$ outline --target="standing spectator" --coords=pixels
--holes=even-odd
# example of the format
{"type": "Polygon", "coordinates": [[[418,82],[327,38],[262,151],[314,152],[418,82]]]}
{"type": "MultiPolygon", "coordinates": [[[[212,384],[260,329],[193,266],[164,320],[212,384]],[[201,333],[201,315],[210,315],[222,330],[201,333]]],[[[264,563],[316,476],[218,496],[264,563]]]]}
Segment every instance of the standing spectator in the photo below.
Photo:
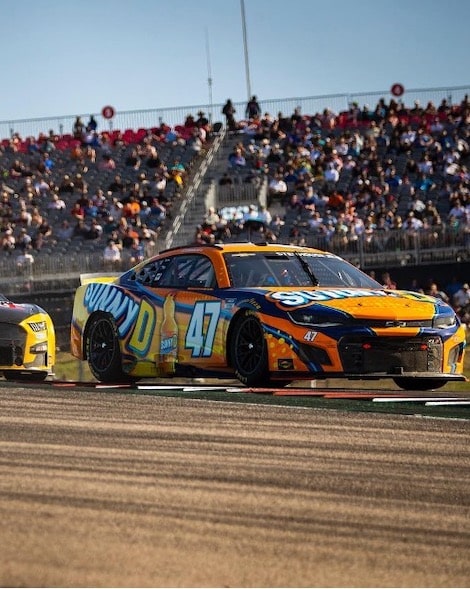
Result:
{"type": "Polygon", "coordinates": [[[229,131],[233,132],[237,130],[237,125],[235,120],[235,116],[236,110],[231,100],[229,98],[222,109],[222,114],[224,114],[226,118],[226,125],[229,131]]]}
{"type": "Polygon", "coordinates": [[[85,130],[85,126],[80,116],[77,116],[73,125],[73,134],[74,138],[79,140],[82,141],[85,130]]]}
{"type": "Polygon", "coordinates": [[[246,105],[245,114],[246,118],[250,120],[254,119],[255,118],[259,118],[261,114],[261,109],[259,104],[255,95],[253,95],[246,105]]]}
{"type": "Polygon", "coordinates": [[[96,120],[93,115],[90,115],[90,117],[86,127],[86,131],[89,132],[96,132],[98,125],[96,120]]]}

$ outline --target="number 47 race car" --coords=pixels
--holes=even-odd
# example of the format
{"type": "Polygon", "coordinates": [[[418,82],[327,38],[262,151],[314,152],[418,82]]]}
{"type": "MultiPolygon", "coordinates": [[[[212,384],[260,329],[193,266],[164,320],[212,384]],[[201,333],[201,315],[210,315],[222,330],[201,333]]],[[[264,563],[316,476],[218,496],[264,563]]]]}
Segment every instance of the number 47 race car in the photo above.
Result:
{"type": "Polygon", "coordinates": [[[442,301],[420,293],[385,289],[365,273],[334,254],[303,247],[269,244],[236,243],[204,246],[185,246],[164,251],[115,278],[86,279],[76,291],[71,328],[71,351],[76,358],[87,360],[93,374],[100,382],[117,383],[152,377],[203,377],[238,378],[245,386],[284,386],[295,380],[335,378],[364,379],[391,379],[402,389],[426,390],[441,387],[450,381],[466,380],[462,373],[465,343],[465,331],[453,309],[442,301]]]}

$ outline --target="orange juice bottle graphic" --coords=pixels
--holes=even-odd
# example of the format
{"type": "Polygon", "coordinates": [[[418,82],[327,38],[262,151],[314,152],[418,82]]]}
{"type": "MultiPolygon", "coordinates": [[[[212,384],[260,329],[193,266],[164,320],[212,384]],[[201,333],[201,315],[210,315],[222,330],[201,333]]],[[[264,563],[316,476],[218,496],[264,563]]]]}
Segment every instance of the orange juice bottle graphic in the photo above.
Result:
{"type": "Polygon", "coordinates": [[[160,353],[160,368],[164,374],[174,374],[176,367],[177,357],[178,327],[175,318],[175,304],[173,295],[167,295],[163,305],[163,318],[161,326],[160,353]]]}

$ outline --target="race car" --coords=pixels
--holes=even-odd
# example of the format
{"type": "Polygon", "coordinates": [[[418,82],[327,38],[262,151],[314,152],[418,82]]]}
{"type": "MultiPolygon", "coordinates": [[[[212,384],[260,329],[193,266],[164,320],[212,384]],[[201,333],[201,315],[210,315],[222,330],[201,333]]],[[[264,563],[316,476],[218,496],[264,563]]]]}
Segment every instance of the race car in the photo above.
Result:
{"type": "Polygon", "coordinates": [[[48,376],[52,376],[55,362],[55,329],[51,318],[48,313],[36,304],[13,302],[0,293],[0,371],[7,380],[42,381],[48,376]]]}
{"type": "Polygon", "coordinates": [[[76,291],[71,326],[71,352],[76,358],[87,361],[96,380],[107,383],[117,383],[157,377],[207,377],[236,378],[245,386],[285,386],[294,381],[305,379],[391,379],[402,389],[426,390],[441,387],[449,381],[466,380],[463,374],[465,331],[453,309],[441,300],[420,293],[385,289],[361,270],[334,254],[305,247],[260,243],[229,243],[225,244],[185,246],[166,250],[116,277],[86,277],[76,291]]]}

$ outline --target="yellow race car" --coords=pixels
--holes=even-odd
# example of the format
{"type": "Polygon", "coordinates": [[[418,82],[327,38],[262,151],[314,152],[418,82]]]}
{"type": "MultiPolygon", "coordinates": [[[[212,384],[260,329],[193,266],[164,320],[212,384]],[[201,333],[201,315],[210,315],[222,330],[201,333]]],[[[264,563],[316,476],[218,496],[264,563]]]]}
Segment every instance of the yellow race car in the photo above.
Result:
{"type": "Polygon", "coordinates": [[[3,295],[0,295],[0,370],[7,380],[42,381],[48,376],[52,376],[55,362],[55,331],[51,317],[40,307],[34,304],[13,302],[3,295]]]}
{"type": "Polygon", "coordinates": [[[466,380],[462,373],[465,343],[465,330],[452,308],[439,299],[414,292],[387,290],[359,269],[334,254],[303,247],[271,244],[233,243],[227,244],[173,248],[141,263],[118,277],[87,278],[76,291],[71,328],[71,351],[74,356],[87,361],[94,376],[101,382],[115,383],[151,377],[235,377],[247,386],[283,386],[295,380],[331,378],[368,379],[390,378],[403,389],[427,390],[440,387],[450,381],[466,380]]]}

